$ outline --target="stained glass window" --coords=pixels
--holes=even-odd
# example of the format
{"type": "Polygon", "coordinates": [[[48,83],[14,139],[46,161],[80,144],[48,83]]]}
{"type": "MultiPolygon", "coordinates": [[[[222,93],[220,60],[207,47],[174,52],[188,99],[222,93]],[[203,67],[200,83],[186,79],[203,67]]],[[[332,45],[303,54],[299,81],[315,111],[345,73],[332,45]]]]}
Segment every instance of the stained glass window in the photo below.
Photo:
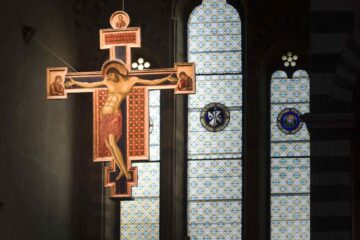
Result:
{"type": "Polygon", "coordinates": [[[160,91],[150,91],[149,98],[150,135],[150,162],[135,163],[132,165],[138,167],[138,174],[139,178],[138,183],[138,187],[133,188],[134,201],[121,201],[121,222],[120,224],[121,240],[131,240],[135,239],[140,240],[155,240],[159,239],[159,221],[160,173],[160,91]]]}
{"type": "Polygon", "coordinates": [[[306,71],[297,70],[290,79],[284,71],[277,71],[272,75],[271,84],[271,240],[289,240],[310,239],[310,138],[306,125],[301,122],[299,115],[310,112],[309,97],[310,86],[309,77],[306,71]]]}
{"type": "Polygon", "coordinates": [[[224,0],[203,0],[202,4],[192,11],[188,24],[188,61],[196,63],[197,83],[197,94],[189,96],[188,111],[188,201],[187,205],[188,227],[188,236],[192,239],[241,239],[242,171],[242,73],[241,22],[238,12],[224,0]]]}

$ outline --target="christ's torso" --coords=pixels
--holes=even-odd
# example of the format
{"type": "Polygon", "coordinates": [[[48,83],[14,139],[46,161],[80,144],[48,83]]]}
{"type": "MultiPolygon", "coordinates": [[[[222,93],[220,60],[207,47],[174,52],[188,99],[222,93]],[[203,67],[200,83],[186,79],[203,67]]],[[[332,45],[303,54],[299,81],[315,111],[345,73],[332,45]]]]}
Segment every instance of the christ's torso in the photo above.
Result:
{"type": "Polygon", "coordinates": [[[118,82],[109,82],[107,83],[108,91],[108,95],[104,105],[101,111],[102,115],[112,114],[117,112],[120,111],[120,107],[122,102],[131,91],[134,84],[132,81],[128,80],[129,81],[121,80],[118,82]]]}

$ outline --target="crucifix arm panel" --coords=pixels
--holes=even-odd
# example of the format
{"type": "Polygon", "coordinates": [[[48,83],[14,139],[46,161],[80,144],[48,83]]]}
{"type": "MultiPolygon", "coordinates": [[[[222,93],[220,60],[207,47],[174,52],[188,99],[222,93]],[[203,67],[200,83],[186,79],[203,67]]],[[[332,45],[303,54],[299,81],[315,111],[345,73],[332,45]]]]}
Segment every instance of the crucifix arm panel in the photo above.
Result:
{"type": "Polygon", "coordinates": [[[132,80],[135,81],[135,84],[139,84],[143,85],[152,86],[161,84],[167,82],[175,83],[176,82],[176,78],[171,76],[173,75],[171,74],[163,78],[153,80],[149,80],[143,79],[136,77],[132,77],[132,80]]]}
{"type": "Polygon", "coordinates": [[[50,99],[66,99],[67,97],[64,84],[65,82],[65,77],[67,73],[67,68],[65,67],[57,67],[55,68],[48,68],[47,71],[47,98],[50,99]]]}
{"type": "Polygon", "coordinates": [[[104,82],[104,78],[101,72],[99,71],[95,71],[93,72],[73,72],[66,74],[65,87],[66,92],[71,93],[92,92],[94,91],[94,88],[105,87],[107,86],[104,82]]]}
{"type": "Polygon", "coordinates": [[[106,84],[104,84],[104,79],[101,73],[96,71],[92,72],[72,72],[68,73],[68,69],[65,67],[58,67],[54,68],[47,68],[47,99],[66,99],[68,93],[80,93],[93,92],[95,88],[106,87],[106,84]]]}
{"type": "Polygon", "coordinates": [[[82,88],[93,88],[97,87],[106,86],[106,82],[103,80],[104,81],[94,82],[83,82],[77,81],[71,78],[69,78],[70,80],[65,83],[65,87],[78,86],[82,88]]]}
{"type": "Polygon", "coordinates": [[[175,89],[175,94],[194,94],[196,90],[195,77],[195,63],[176,63],[174,68],[155,69],[136,71],[129,72],[129,77],[133,77],[137,78],[137,85],[144,85],[148,86],[148,89],[175,89]],[[154,80],[146,80],[143,78],[150,78],[148,77],[155,78],[154,80]],[[164,78],[156,78],[160,75],[165,76],[164,78]]]}

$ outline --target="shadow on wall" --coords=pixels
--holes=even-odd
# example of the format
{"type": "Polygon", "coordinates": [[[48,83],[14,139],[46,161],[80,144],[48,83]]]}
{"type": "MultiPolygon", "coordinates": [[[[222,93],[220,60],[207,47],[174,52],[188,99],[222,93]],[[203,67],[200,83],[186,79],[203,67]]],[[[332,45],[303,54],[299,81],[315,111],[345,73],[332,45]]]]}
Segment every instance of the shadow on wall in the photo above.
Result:
{"type": "Polygon", "coordinates": [[[2,67],[1,74],[0,103],[1,112],[0,125],[0,134],[3,144],[0,145],[0,211],[0,231],[1,239],[101,239],[101,193],[103,189],[101,181],[101,165],[92,163],[92,107],[90,95],[70,96],[67,100],[55,101],[46,100],[46,67],[65,66],[62,62],[31,37],[37,37],[44,44],[72,65],[76,65],[78,41],[76,37],[72,11],[73,0],[56,0],[52,1],[35,0],[31,1],[23,1],[20,5],[16,2],[2,1],[0,5],[2,12],[0,16],[0,25],[7,37],[0,37],[0,63],[2,67]],[[18,14],[16,18],[12,17],[14,12],[18,14]],[[36,32],[31,28],[25,26],[34,26],[36,32]]]}

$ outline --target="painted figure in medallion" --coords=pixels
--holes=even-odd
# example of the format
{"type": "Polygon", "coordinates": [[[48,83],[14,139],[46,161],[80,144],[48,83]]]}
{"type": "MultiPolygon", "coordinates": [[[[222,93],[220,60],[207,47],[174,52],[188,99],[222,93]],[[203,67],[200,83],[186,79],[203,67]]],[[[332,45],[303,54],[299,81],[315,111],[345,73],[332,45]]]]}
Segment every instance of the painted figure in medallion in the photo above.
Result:
{"type": "Polygon", "coordinates": [[[297,124],[295,116],[291,114],[290,114],[286,115],[286,116],[284,120],[284,125],[288,128],[294,128],[296,125],[297,124]]]}
{"type": "Polygon", "coordinates": [[[110,19],[110,24],[114,29],[118,29],[127,28],[130,22],[130,18],[129,18],[128,14],[122,11],[115,11],[117,12],[113,13],[110,19]]]}
{"type": "Polygon", "coordinates": [[[122,135],[122,123],[121,104],[136,84],[152,86],[154,85],[158,85],[167,81],[172,82],[176,82],[176,78],[172,77],[172,74],[163,78],[155,80],[147,80],[136,77],[128,76],[128,71],[126,67],[122,62],[113,60],[106,63],[103,67],[103,80],[98,82],[89,83],[76,81],[70,78],[71,80],[65,83],[66,87],[76,85],[83,88],[94,88],[104,86],[106,86],[108,90],[108,95],[104,105],[101,110],[100,136],[104,141],[116,163],[120,170],[120,172],[116,179],[119,180],[124,174],[127,180],[131,180],[132,176],[125,166],[123,155],[117,144],[122,135]]]}
{"type": "Polygon", "coordinates": [[[127,24],[126,23],[124,20],[122,15],[120,13],[118,16],[118,21],[116,23],[116,28],[122,28],[126,27],[127,24]]]}

